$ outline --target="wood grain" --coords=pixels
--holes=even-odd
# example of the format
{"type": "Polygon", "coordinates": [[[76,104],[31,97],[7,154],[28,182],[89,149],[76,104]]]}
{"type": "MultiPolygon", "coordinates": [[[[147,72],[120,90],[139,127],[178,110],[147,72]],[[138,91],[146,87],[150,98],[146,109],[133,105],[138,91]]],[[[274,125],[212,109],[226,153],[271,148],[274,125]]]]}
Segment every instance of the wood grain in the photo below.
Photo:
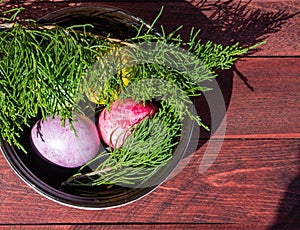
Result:
{"type": "Polygon", "coordinates": [[[299,187],[294,190],[286,191],[287,188],[299,174],[299,165],[300,161],[299,152],[300,140],[277,140],[235,140],[225,141],[222,149],[213,165],[205,173],[198,174],[199,165],[206,146],[197,151],[188,165],[174,177],[165,183],[148,196],[130,205],[110,210],[96,211],[84,211],[65,207],[48,200],[35,192],[22,182],[11,170],[4,161],[2,156],[0,157],[1,181],[0,191],[1,209],[6,211],[0,213],[0,223],[4,224],[83,223],[118,223],[123,222],[132,223],[252,223],[271,224],[292,213],[288,213],[300,202],[300,194],[299,187]]]}
{"type": "Polygon", "coordinates": [[[254,90],[252,91],[248,89],[241,79],[236,75],[233,85],[232,99],[228,111],[227,134],[243,135],[248,134],[292,134],[296,135],[300,133],[300,109],[298,101],[300,97],[300,76],[299,74],[300,58],[289,58],[283,59],[277,58],[273,59],[267,58],[254,59],[242,59],[236,63],[237,69],[248,79],[254,90]]]}
{"type": "Polygon", "coordinates": [[[216,1],[209,1],[206,5],[198,4],[205,1],[198,1],[158,2],[146,2],[140,1],[133,3],[130,1],[124,1],[120,2],[116,1],[83,1],[79,2],[73,1],[4,1],[0,10],[9,9],[18,6],[22,6],[27,9],[20,16],[23,18],[30,18],[37,19],[46,14],[65,7],[74,6],[104,5],[121,8],[132,13],[134,15],[143,19],[148,22],[152,22],[157,15],[162,6],[165,6],[164,13],[159,20],[157,25],[161,24],[165,26],[168,33],[182,25],[184,26],[180,33],[186,39],[188,39],[190,29],[193,27],[203,30],[201,34],[203,41],[209,40],[226,45],[238,42],[242,45],[248,46],[263,40],[268,42],[260,48],[263,50],[253,55],[266,56],[296,56],[300,54],[300,50],[299,43],[295,38],[299,37],[300,20],[300,16],[294,14],[300,11],[300,2],[295,0],[293,1],[270,1],[254,0],[248,4],[245,0],[241,5],[234,1],[233,4],[211,4],[216,1]],[[220,16],[208,17],[214,13],[220,16]],[[243,8],[246,3],[247,7],[243,8]],[[182,17],[183,13],[186,16],[182,17]]]}
{"type": "MultiPolygon", "coordinates": [[[[239,60],[235,68],[227,71],[220,71],[218,79],[227,104],[227,130],[224,143],[221,136],[215,135],[211,137],[209,150],[206,133],[193,137],[192,145],[200,148],[181,162],[174,176],[146,197],[131,204],[116,209],[96,211],[87,211],[66,207],[49,200],[37,193],[23,182],[12,170],[0,153],[0,229],[36,228],[47,229],[94,229],[98,223],[105,229],[121,228],[128,229],[153,228],[180,229],[184,228],[199,229],[286,229],[300,229],[300,142],[299,65],[300,46],[298,41],[300,36],[300,0],[253,0],[248,4],[246,0],[238,7],[237,1],[232,1],[231,5],[222,4],[227,1],[212,1],[193,0],[177,2],[83,1],[78,2],[57,0],[49,1],[4,1],[0,6],[0,10],[9,9],[15,6],[23,6],[27,9],[19,16],[26,18],[30,17],[36,19],[48,13],[68,6],[105,5],[122,8],[149,22],[155,18],[161,6],[165,5],[164,13],[157,23],[165,25],[168,32],[182,25],[186,26],[182,31],[183,38],[187,38],[191,27],[201,28],[203,40],[211,40],[224,44],[240,41],[242,45],[248,45],[265,38],[267,42],[259,51],[239,60]],[[200,166],[209,167],[204,173],[199,172],[200,166]],[[217,158],[212,165],[209,159],[217,158]],[[214,12],[220,16],[210,17],[214,12]],[[222,144],[220,153],[217,147],[222,144]],[[246,9],[240,7],[247,4],[246,9]]],[[[205,105],[205,100],[197,98],[196,103],[199,112],[205,105]]],[[[204,120],[210,122],[210,117],[204,115],[204,120]]],[[[218,119],[222,119],[224,114],[220,114],[218,119]]]]}
{"type": "MultiPolygon", "coordinates": [[[[89,230],[99,229],[104,230],[113,230],[117,229],[132,230],[138,230],[143,229],[147,230],[158,229],[170,230],[185,229],[208,230],[238,230],[249,229],[254,230],[269,229],[270,226],[257,223],[258,224],[245,224],[247,223],[241,225],[237,224],[212,224],[214,225],[208,224],[165,224],[159,223],[161,224],[93,224],[80,224],[72,225],[68,224],[64,225],[65,224],[57,225],[59,224],[47,225],[38,225],[39,230],[78,230],[82,229],[89,230]]],[[[35,230],[37,227],[36,225],[15,225],[11,226],[0,225],[1,230],[13,229],[16,230],[30,229],[35,230]]],[[[279,226],[281,227],[276,229],[298,229],[300,225],[294,224],[286,224],[279,226]]]]}
{"type": "MultiPolygon", "coordinates": [[[[287,138],[299,138],[300,128],[300,109],[298,101],[300,97],[300,78],[299,74],[300,58],[257,58],[245,58],[237,61],[235,70],[224,71],[220,73],[217,79],[221,90],[222,90],[225,103],[227,105],[226,120],[226,134],[225,138],[287,138]],[[247,82],[252,88],[250,89],[242,79],[247,78],[247,82]]],[[[202,118],[204,123],[211,127],[215,124],[219,125],[225,115],[218,108],[218,114],[214,116],[213,120],[210,115],[215,111],[210,109],[215,107],[219,108],[221,103],[219,97],[215,96],[216,89],[210,92],[206,92],[203,96],[196,99],[195,103],[198,113],[202,118]],[[206,98],[210,98],[210,105],[207,104],[206,98]]],[[[208,138],[209,133],[202,129],[201,132],[201,138],[208,138]]],[[[215,89],[216,86],[207,85],[215,89]]],[[[199,139],[199,136],[194,137],[199,139]]]]}

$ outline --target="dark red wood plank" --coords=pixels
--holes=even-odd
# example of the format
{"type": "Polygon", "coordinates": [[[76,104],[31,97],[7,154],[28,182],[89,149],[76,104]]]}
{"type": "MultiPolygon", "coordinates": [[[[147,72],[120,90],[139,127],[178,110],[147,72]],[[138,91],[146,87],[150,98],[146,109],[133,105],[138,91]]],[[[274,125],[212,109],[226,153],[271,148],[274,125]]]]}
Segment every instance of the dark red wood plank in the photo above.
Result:
{"type": "MultiPolygon", "coordinates": [[[[218,15],[209,19],[213,21],[225,31],[222,35],[223,39],[229,37],[229,39],[235,38],[241,42],[239,43],[248,42],[254,39],[265,37],[266,44],[261,47],[263,50],[253,55],[258,56],[263,55],[270,56],[295,56],[300,54],[299,44],[296,39],[299,37],[300,17],[300,2],[296,0],[289,1],[281,0],[269,0],[265,1],[259,0],[253,0],[251,1],[244,0],[240,1],[233,1],[228,4],[218,4],[219,10],[215,11],[215,7],[211,6],[209,11],[203,11],[203,13],[209,17],[213,12],[213,15],[218,15]]],[[[203,7],[203,0],[189,0],[189,2],[195,6],[199,5],[203,7]]],[[[214,5],[214,1],[209,1],[205,5],[214,5]]],[[[228,1],[220,1],[224,3],[228,1]]]]}
{"type": "MultiPolygon", "coordinates": [[[[11,170],[1,155],[0,160],[0,224],[20,224],[35,228],[38,223],[39,227],[63,229],[78,228],[72,224],[90,224],[105,223],[107,228],[114,228],[113,223],[123,223],[125,227],[141,227],[129,223],[148,224],[149,229],[159,223],[171,223],[163,226],[171,229],[184,227],[199,228],[203,226],[206,230],[209,226],[232,229],[259,229],[275,225],[296,229],[300,219],[300,196],[299,107],[299,58],[274,58],[274,56],[299,56],[299,30],[300,24],[299,15],[289,18],[294,13],[299,12],[300,2],[295,0],[290,1],[276,0],[253,0],[245,10],[253,10],[260,18],[238,16],[242,23],[239,27],[227,28],[223,34],[218,29],[222,24],[222,18],[209,19],[208,17],[214,10],[199,6],[202,0],[185,2],[154,3],[150,2],[87,2],[83,3],[71,1],[15,1],[0,8],[8,9],[14,6],[25,6],[26,10],[21,17],[32,17],[36,19],[45,14],[66,6],[83,5],[107,5],[120,7],[148,21],[153,21],[162,4],[166,6],[165,13],[159,21],[170,31],[182,24],[187,28],[181,33],[187,38],[189,29],[193,26],[200,27],[203,31],[203,39],[210,39],[225,44],[232,39],[247,44],[266,36],[267,44],[263,45],[261,50],[252,56],[273,56],[273,58],[248,58],[237,62],[237,72],[247,78],[254,91],[249,90],[237,74],[230,71],[220,74],[225,78],[220,85],[229,97],[226,140],[214,164],[205,173],[199,173],[199,165],[207,147],[207,143],[196,153],[188,165],[176,176],[162,185],[150,195],[130,205],[111,210],[99,211],[83,211],[62,206],[48,200],[35,192],[21,181],[11,170]],[[227,223],[224,225],[202,225],[203,223],[227,223]],[[201,225],[186,225],[193,223],[201,223],[201,225]],[[234,29],[239,29],[237,33],[231,33],[234,29]],[[291,225],[280,225],[286,222],[291,225]],[[275,13],[282,10],[282,14],[275,13]],[[243,225],[249,223],[251,227],[243,225]]],[[[216,144],[222,140],[215,136],[211,143],[216,144]]],[[[234,13],[235,7],[227,7],[230,13],[234,13]]],[[[217,1],[206,1],[212,5],[217,1]]],[[[86,226],[94,230],[94,225],[86,226]]],[[[194,142],[199,141],[196,136],[194,142]]]]}
{"type": "MultiPolygon", "coordinates": [[[[249,84],[253,87],[254,91],[249,90],[240,78],[235,74],[233,84],[233,91],[227,115],[227,134],[232,135],[277,134],[290,134],[290,137],[295,137],[299,138],[300,128],[300,106],[299,102],[300,94],[300,76],[299,74],[300,58],[289,58],[283,59],[277,58],[273,59],[267,58],[256,58],[254,59],[244,59],[237,62],[237,68],[240,73],[247,77],[249,84]]],[[[262,138],[268,137],[265,135],[262,138]]]]}
{"type": "Polygon", "coordinates": [[[300,163],[299,148],[299,140],[279,140],[237,140],[225,141],[222,149],[213,165],[205,173],[199,174],[199,166],[206,146],[202,147],[194,156],[190,163],[173,178],[166,182],[150,195],[132,204],[111,210],[95,211],[84,211],[62,206],[39,195],[21,181],[12,171],[5,162],[1,155],[0,159],[1,178],[0,195],[1,204],[0,219],[1,224],[23,224],[68,223],[205,223],[248,223],[273,224],[284,221],[294,215],[294,220],[289,219],[292,223],[299,220],[300,193],[299,188],[299,167],[300,163]]]}
{"type": "MultiPolygon", "coordinates": [[[[37,226],[39,230],[49,230],[47,229],[56,230],[81,230],[79,229],[92,230],[96,229],[107,230],[123,229],[138,230],[143,229],[147,230],[158,229],[171,230],[184,229],[207,230],[241,230],[245,229],[258,230],[268,229],[270,226],[257,223],[258,224],[103,224],[97,224],[93,225],[89,224],[79,225],[81,224],[73,225],[22,225],[6,226],[0,225],[0,228],[3,230],[11,229],[18,230],[28,229],[37,230],[37,226]]],[[[299,228],[299,225],[293,224],[284,224],[280,229],[295,229],[299,228]]]]}
{"type": "MultiPolygon", "coordinates": [[[[220,109],[222,104],[227,106],[227,117],[224,128],[226,124],[226,138],[292,138],[300,138],[300,104],[297,102],[300,97],[299,70],[300,62],[300,58],[245,58],[237,61],[236,68],[228,71],[220,71],[219,75],[217,79],[220,87],[223,93],[224,100],[222,103],[220,95],[216,95],[217,87],[209,85],[213,90],[196,99],[195,104],[199,115],[202,116],[203,122],[213,128],[213,124],[218,125],[224,117],[225,112],[220,109]],[[247,85],[242,79],[247,78],[247,85]],[[215,114],[213,118],[209,115],[215,114]],[[208,106],[207,101],[210,101],[208,106]],[[247,86],[250,85],[251,89],[247,86]]],[[[203,129],[200,137],[207,137],[207,133],[203,129]]],[[[216,137],[220,137],[220,134],[216,134],[216,137]]]]}
{"type": "Polygon", "coordinates": [[[121,8],[130,12],[134,15],[143,19],[149,22],[153,21],[162,6],[165,6],[164,12],[157,24],[164,24],[168,33],[183,24],[185,28],[180,31],[184,38],[188,38],[191,27],[201,28],[203,40],[211,40],[223,44],[230,44],[238,42],[242,45],[250,45],[261,40],[267,40],[266,44],[262,46],[263,50],[253,55],[268,56],[298,56],[300,48],[297,39],[299,37],[300,15],[290,17],[300,10],[300,2],[295,0],[289,1],[270,1],[254,0],[247,5],[247,1],[242,1],[242,4],[238,4],[237,1],[230,4],[213,4],[217,1],[208,1],[194,0],[178,2],[148,2],[137,1],[139,2],[124,1],[120,2],[116,1],[79,1],[32,1],[10,1],[10,3],[3,3],[0,10],[7,9],[17,6],[22,6],[27,9],[20,15],[23,17],[37,19],[48,13],[64,7],[71,6],[106,5],[121,8]],[[215,12],[220,17],[208,17],[215,12]],[[202,2],[207,2],[203,6],[202,2]],[[216,9],[222,9],[220,12],[216,9]],[[247,7],[243,8],[246,3],[247,7]]]}

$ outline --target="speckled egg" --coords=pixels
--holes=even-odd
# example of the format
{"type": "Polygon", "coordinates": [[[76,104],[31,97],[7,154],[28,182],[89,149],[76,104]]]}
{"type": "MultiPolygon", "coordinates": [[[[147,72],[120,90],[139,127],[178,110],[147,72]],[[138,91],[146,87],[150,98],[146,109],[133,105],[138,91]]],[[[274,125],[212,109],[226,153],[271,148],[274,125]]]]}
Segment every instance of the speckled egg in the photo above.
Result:
{"type": "Polygon", "coordinates": [[[119,99],[112,103],[109,109],[105,108],[100,114],[99,119],[98,126],[102,140],[109,146],[113,148],[118,148],[122,146],[124,141],[131,133],[136,125],[142,121],[147,118],[151,118],[158,110],[156,106],[150,102],[146,102],[144,105],[142,102],[139,103],[134,100],[130,98],[123,100],[119,99]]]}
{"type": "Polygon", "coordinates": [[[69,123],[66,119],[65,126],[62,126],[62,119],[58,116],[54,117],[48,117],[45,121],[40,120],[31,128],[31,143],[33,147],[39,155],[51,163],[64,167],[73,168],[81,166],[93,159],[98,153],[100,146],[100,140],[97,128],[93,121],[87,117],[76,115],[72,123],[76,133],[71,128],[69,123]]]}

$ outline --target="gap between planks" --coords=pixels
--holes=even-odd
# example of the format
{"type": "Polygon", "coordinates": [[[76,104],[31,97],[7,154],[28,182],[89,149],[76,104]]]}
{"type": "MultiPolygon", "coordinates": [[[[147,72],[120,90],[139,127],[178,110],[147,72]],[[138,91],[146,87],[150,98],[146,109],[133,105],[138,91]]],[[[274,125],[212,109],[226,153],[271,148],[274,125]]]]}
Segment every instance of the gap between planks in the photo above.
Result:
{"type": "Polygon", "coordinates": [[[233,135],[226,135],[225,133],[225,136],[217,135],[212,135],[210,139],[231,139],[300,139],[300,133],[280,133],[276,134],[272,133],[273,134],[247,134],[237,135],[239,134],[233,135]]]}

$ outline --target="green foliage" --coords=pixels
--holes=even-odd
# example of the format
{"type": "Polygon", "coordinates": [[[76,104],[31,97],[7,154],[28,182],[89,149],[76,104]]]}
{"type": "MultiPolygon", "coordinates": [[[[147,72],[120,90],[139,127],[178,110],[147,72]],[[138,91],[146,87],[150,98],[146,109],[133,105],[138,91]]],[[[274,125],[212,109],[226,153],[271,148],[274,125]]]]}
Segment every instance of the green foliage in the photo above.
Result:
{"type": "MultiPolygon", "coordinates": [[[[190,41],[186,42],[176,35],[177,30],[170,34],[165,34],[163,27],[160,37],[152,32],[155,21],[146,33],[142,33],[143,25],[138,29],[135,36],[125,41],[117,41],[112,39],[100,37],[85,32],[85,28],[92,25],[81,25],[65,28],[54,26],[45,28],[34,24],[22,24],[16,23],[10,28],[0,32],[0,139],[27,152],[18,141],[24,128],[30,126],[30,119],[40,118],[44,119],[49,116],[60,115],[63,121],[67,119],[71,120],[73,112],[82,112],[78,104],[89,96],[90,91],[94,92],[100,106],[109,106],[116,97],[123,98],[130,97],[138,101],[143,101],[155,99],[161,101],[159,113],[152,119],[146,120],[137,126],[131,137],[126,139],[124,144],[120,149],[115,149],[110,153],[100,153],[98,157],[80,169],[78,173],[65,182],[64,186],[71,186],[75,185],[88,186],[119,183],[130,184],[140,183],[154,174],[170,159],[180,136],[181,126],[184,117],[188,116],[193,119],[201,126],[208,129],[198,116],[193,115],[188,108],[191,104],[190,97],[200,95],[202,91],[212,90],[202,86],[202,82],[211,80],[216,77],[215,69],[229,69],[238,57],[247,52],[250,48],[241,48],[237,45],[226,47],[210,42],[203,44],[197,38],[198,32],[191,31],[190,41]],[[121,46],[122,53],[111,47],[121,46]],[[129,83],[124,83],[124,69],[129,83]],[[87,168],[93,171],[86,172],[87,168]]],[[[7,20],[15,20],[15,16],[7,20]]]]}
{"type": "Polygon", "coordinates": [[[151,119],[146,119],[137,126],[131,136],[125,139],[121,148],[115,149],[110,153],[104,152],[100,153],[97,157],[87,164],[82,167],[76,174],[63,183],[63,186],[95,186],[105,184],[132,185],[138,185],[140,184],[153,175],[172,158],[173,151],[177,144],[176,138],[179,138],[181,133],[181,124],[180,120],[175,113],[169,112],[173,109],[166,103],[162,103],[162,106],[158,113],[151,119]]]}
{"type": "Polygon", "coordinates": [[[106,49],[109,43],[107,40],[101,40],[94,36],[89,35],[85,33],[75,33],[72,28],[65,29],[56,27],[52,29],[25,29],[20,24],[16,24],[11,28],[0,32],[0,90],[1,94],[0,109],[0,117],[1,123],[0,127],[1,139],[22,148],[18,141],[18,139],[24,127],[29,125],[29,121],[33,118],[40,116],[44,119],[50,115],[59,115],[64,119],[70,119],[77,103],[80,98],[78,87],[86,71],[95,61],[97,56],[103,55],[104,50],[98,48],[106,49]]]}

